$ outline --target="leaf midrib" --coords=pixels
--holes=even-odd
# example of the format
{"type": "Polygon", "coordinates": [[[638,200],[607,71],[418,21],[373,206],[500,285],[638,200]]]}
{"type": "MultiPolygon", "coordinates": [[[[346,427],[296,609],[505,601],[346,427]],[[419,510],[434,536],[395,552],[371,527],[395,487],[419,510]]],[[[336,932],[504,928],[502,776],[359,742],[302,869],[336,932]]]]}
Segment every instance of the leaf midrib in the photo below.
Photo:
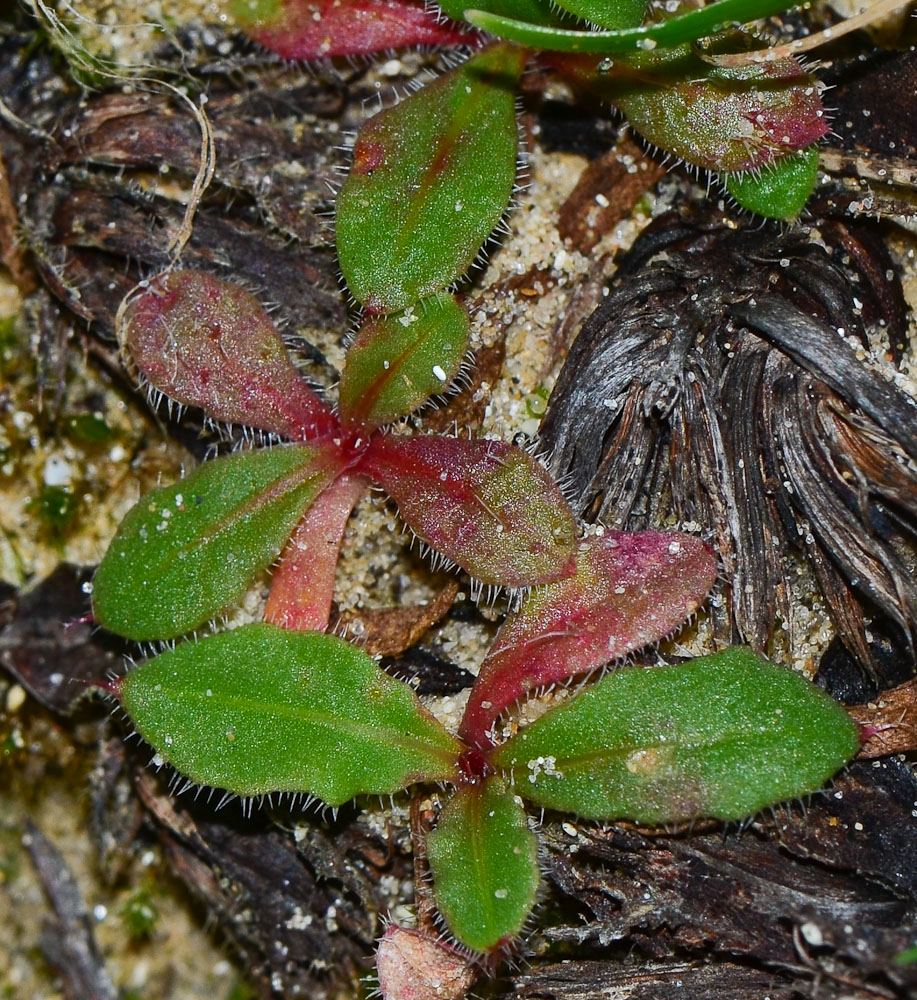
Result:
{"type": "MultiPolygon", "coordinates": [[[[599,748],[595,750],[564,757],[557,756],[555,768],[558,774],[548,776],[560,778],[565,775],[567,769],[573,770],[599,760],[608,759],[623,758],[637,752],[649,752],[665,749],[687,750],[691,751],[702,750],[706,751],[724,744],[752,735],[760,736],[760,730],[742,730],[732,732],[726,736],[715,738],[688,740],[682,739],[665,741],[632,743],[620,745],[612,748],[599,748]]],[[[530,759],[534,751],[530,751],[526,759],[530,759]]],[[[519,765],[514,765],[513,772],[518,771],[519,765]]]]}
{"type": "Polygon", "coordinates": [[[382,728],[376,723],[364,722],[335,715],[330,708],[323,712],[285,703],[266,703],[242,696],[204,695],[196,691],[176,690],[167,692],[172,699],[177,694],[185,703],[192,701],[208,709],[218,706],[244,713],[263,716],[281,716],[286,719],[332,731],[340,730],[342,734],[353,736],[369,743],[375,742],[417,752],[418,748],[428,754],[452,764],[458,753],[423,742],[420,737],[412,736],[401,731],[382,728]],[[333,718],[333,723],[328,722],[328,718],[333,718]]]}
{"type": "Polygon", "coordinates": [[[148,579],[162,578],[173,572],[178,564],[184,575],[187,570],[187,563],[180,555],[193,555],[209,546],[222,536],[237,529],[244,520],[282,499],[284,495],[309,486],[315,480],[321,480],[321,469],[310,469],[312,455],[303,465],[277,477],[243,502],[233,506],[215,521],[211,522],[206,531],[194,533],[192,537],[180,546],[169,548],[161,559],[149,567],[148,579]]]}

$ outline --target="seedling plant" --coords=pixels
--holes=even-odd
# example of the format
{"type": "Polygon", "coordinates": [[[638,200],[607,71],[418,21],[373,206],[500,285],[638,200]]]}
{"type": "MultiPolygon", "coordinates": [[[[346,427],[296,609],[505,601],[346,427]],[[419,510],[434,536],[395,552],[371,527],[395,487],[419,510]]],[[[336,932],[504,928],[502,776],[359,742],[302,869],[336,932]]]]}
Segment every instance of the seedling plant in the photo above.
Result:
{"type": "MultiPolygon", "coordinates": [[[[500,441],[404,434],[397,422],[452,385],[469,349],[470,325],[459,284],[509,205],[515,180],[517,148],[514,90],[532,52],[514,41],[488,43],[404,0],[363,1],[338,7],[287,3],[263,3],[241,11],[260,40],[294,39],[320,25],[331,56],[343,35],[372,48],[415,42],[469,43],[477,49],[468,60],[362,127],[337,205],[337,246],[342,272],[362,314],[343,369],[336,412],[303,380],[266,312],[251,293],[213,274],[174,268],[142,284],[122,305],[118,330],[125,362],[154,395],[201,409],[211,420],[261,431],[263,444],[207,462],[176,484],[153,490],[127,515],[96,574],[92,612],[100,625],[131,640],[167,646],[112,685],[135,730],[189,782],[249,798],[277,792],[308,796],[334,808],[358,796],[392,795],[416,785],[437,784],[450,792],[426,844],[437,910],[453,938],[480,962],[493,961],[522,933],[541,884],[537,837],[523,802],[592,819],[664,824],[705,817],[734,820],[818,788],[858,749],[858,729],[842,709],[803,679],[738,648],[675,666],[619,668],[517,730],[505,714],[532,692],[583,677],[669,635],[702,605],[717,575],[711,552],[698,539],[680,533],[583,531],[549,472],[525,450],[500,441]],[[388,675],[356,645],[327,632],[341,539],[354,505],[372,483],[390,495],[406,525],[434,554],[466,572],[479,587],[511,589],[518,597],[481,666],[456,734],[425,710],[410,687],[388,675]],[[263,621],[216,633],[212,623],[273,565],[263,621]]],[[[650,137],[654,114],[666,118],[722,171],[753,171],[774,161],[773,171],[741,179],[756,197],[770,185],[782,216],[796,214],[815,177],[811,144],[825,130],[814,82],[788,60],[721,71],[690,46],[721,23],[777,9],[733,0],[643,26],[644,5],[565,5],[566,14],[534,0],[511,0],[466,20],[513,37],[536,29],[553,62],[590,87],[614,83],[618,102],[650,137]],[[745,130],[741,140],[710,127],[708,112],[745,130]],[[571,17],[604,25],[601,32],[570,28],[571,17]]]]}
{"type": "Polygon", "coordinates": [[[253,576],[280,556],[262,622],[178,643],[131,670],[112,687],[138,733],[191,784],[212,786],[246,798],[286,792],[338,806],[357,796],[394,794],[418,784],[437,784],[452,791],[426,844],[438,910],[454,939],[483,962],[499,954],[520,934],[537,899],[540,881],[538,841],[522,802],[591,819],[663,824],[703,817],[741,819],[771,803],[814,791],[857,750],[859,730],[840,707],[799,676],[737,648],[685,664],[647,669],[627,667],[607,675],[506,738],[499,719],[532,690],[562,684],[667,636],[702,605],[717,573],[712,554],[700,540],[677,532],[580,532],[558,487],[528,453],[501,442],[394,434],[374,426],[367,400],[387,399],[386,414],[417,406],[412,372],[429,367],[429,357],[413,346],[378,371],[351,405],[342,394],[339,416],[301,379],[266,313],[250,293],[205,273],[174,270],[147,284],[122,310],[124,354],[149,384],[179,403],[201,406],[212,419],[246,424],[275,436],[275,445],[223,456],[172,485],[149,492],[126,517],[94,579],[93,611],[101,625],[138,642],[171,641],[203,627],[243,594],[253,576]],[[525,589],[520,605],[502,624],[470,693],[458,733],[453,735],[424,708],[408,685],[390,676],[354,644],[326,632],[339,540],[352,506],[370,479],[391,493],[405,521],[432,547],[489,585],[525,589]]]}

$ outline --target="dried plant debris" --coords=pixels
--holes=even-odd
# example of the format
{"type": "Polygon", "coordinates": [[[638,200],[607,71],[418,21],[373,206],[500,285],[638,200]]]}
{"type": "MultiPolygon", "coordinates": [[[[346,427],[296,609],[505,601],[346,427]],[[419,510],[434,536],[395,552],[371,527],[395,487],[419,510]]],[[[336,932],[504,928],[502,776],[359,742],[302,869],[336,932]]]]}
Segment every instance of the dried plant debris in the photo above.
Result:
{"type": "Polygon", "coordinates": [[[878,670],[866,638],[864,615],[880,609],[910,638],[917,624],[917,589],[913,572],[917,527],[917,406],[870,357],[868,333],[882,330],[887,338],[889,366],[903,348],[906,316],[895,266],[880,242],[863,226],[828,221],[809,234],[736,226],[730,219],[673,214],[663,215],[643,233],[621,264],[608,296],[575,340],[553,393],[542,428],[554,473],[567,477],[576,508],[588,518],[631,530],[673,520],[712,531],[726,581],[729,615],[715,622],[719,635],[766,649],[779,622],[790,622],[797,557],[806,557],[842,640],[865,663],[878,670]]]}
{"type": "Polygon", "coordinates": [[[845,706],[870,702],[885,689],[905,682],[913,673],[913,657],[908,655],[907,641],[900,628],[883,616],[876,614],[869,623],[868,643],[872,659],[879,669],[873,674],[867,674],[858,658],[852,654],[838,637],[834,638],[820,658],[814,681],[845,706]],[[876,674],[880,674],[883,682],[880,686],[876,674]]]}
{"type": "Polygon", "coordinates": [[[816,202],[852,213],[896,215],[914,218],[917,214],[917,53],[912,46],[903,52],[877,51],[868,56],[847,61],[841,60],[822,74],[827,84],[831,85],[832,133],[827,146],[820,154],[820,165],[839,180],[816,193],[816,202]]]}
{"type": "Polygon", "coordinates": [[[590,254],[603,236],[631,214],[637,202],[663,175],[665,167],[648,156],[637,142],[625,134],[604,154],[587,165],[574,188],[561,207],[558,214],[558,232],[561,238],[585,255],[590,254]]]}
{"type": "Polygon", "coordinates": [[[121,643],[99,634],[85,618],[89,605],[87,587],[92,576],[92,570],[62,563],[51,575],[30,590],[6,601],[4,619],[0,621],[0,663],[42,704],[58,713],[69,714],[84,697],[121,663],[121,643]]]}
{"type": "Polygon", "coordinates": [[[389,874],[399,883],[410,878],[410,863],[366,827],[341,820],[333,832],[315,816],[301,816],[293,833],[283,829],[262,812],[249,819],[242,818],[238,807],[228,808],[216,817],[212,807],[187,797],[176,799],[148,771],[140,769],[135,776],[136,788],[156,824],[156,831],[175,873],[206,907],[211,919],[226,934],[241,957],[259,997],[327,997],[365,972],[375,939],[381,931],[380,917],[387,905],[379,886],[382,875],[389,874]]]}
{"type": "Polygon", "coordinates": [[[726,962],[713,965],[700,962],[680,961],[665,963],[642,962],[638,965],[592,961],[566,962],[531,971],[517,978],[514,996],[520,1000],[760,1000],[763,996],[775,1000],[796,1000],[800,995],[792,980],[774,973],[726,962]]]}
{"type": "Polygon", "coordinates": [[[893,760],[856,763],[826,793],[742,832],[655,837],[634,829],[546,824],[549,881],[568,899],[576,900],[577,912],[565,918],[562,903],[555,911],[555,924],[544,933],[549,941],[576,947],[575,955],[588,955],[590,947],[632,962],[626,974],[617,957],[601,962],[577,961],[530,970],[516,980],[517,997],[591,998],[811,996],[814,982],[824,998],[905,997],[917,986],[917,968],[895,961],[913,942],[915,838],[917,783],[908,765],[893,760]]]}
{"type": "Polygon", "coordinates": [[[45,959],[58,976],[66,1000],[116,1000],[118,993],[105,968],[100,950],[94,937],[90,915],[75,878],[57,847],[33,823],[29,821],[23,839],[53,909],[53,917],[48,918],[38,943],[45,959]]]}
{"type": "MultiPolygon", "coordinates": [[[[94,337],[113,341],[116,312],[124,296],[137,282],[168,266],[200,162],[202,141],[199,123],[180,99],[155,82],[134,85],[129,93],[85,93],[60,77],[50,56],[31,37],[0,30],[0,89],[13,119],[0,121],[0,152],[24,245],[46,285],[94,337]]],[[[275,318],[293,337],[315,376],[331,382],[337,373],[326,357],[347,325],[347,308],[338,291],[336,261],[326,224],[319,216],[331,203],[327,181],[340,139],[337,120],[342,103],[340,82],[274,65],[232,70],[221,60],[206,62],[172,52],[173,68],[193,95],[206,93],[205,111],[212,132],[216,170],[194,217],[194,228],[180,258],[184,266],[208,270],[246,284],[274,309],[275,318]]]]}

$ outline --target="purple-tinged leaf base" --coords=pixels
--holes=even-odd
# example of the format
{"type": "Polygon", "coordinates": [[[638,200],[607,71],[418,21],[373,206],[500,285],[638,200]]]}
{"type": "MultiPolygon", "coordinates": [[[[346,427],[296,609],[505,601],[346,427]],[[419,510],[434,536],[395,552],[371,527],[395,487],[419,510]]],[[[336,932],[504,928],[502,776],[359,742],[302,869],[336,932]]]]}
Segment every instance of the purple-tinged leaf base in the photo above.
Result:
{"type": "Polygon", "coordinates": [[[287,629],[305,631],[326,629],[329,623],[337,566],[344,530],[353,508],[368,486],[364,477],[344,475],[321,493],[300,521],[286,545],[272,577],[269,596],[263,617],[265,621],[287,629]]]}

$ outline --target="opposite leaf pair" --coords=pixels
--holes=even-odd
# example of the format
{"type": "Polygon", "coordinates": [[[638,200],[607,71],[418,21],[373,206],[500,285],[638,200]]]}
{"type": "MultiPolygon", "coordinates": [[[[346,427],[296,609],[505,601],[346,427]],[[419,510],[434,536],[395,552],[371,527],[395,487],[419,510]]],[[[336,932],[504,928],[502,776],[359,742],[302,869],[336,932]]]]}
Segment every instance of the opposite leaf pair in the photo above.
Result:
{"type": "MultiPolygon", "coordinates": [[[[241,595],[253,574],[273,561],[291,530],[294,534],[276,572],[263,623],[183,644],[141,665],[117,685],[122,702],[139,733],[189,780],[248,796],[279,791],[312,795],[334,807],[359,794],[391,794],[418,782],[442,782],[456,788],[427,844],[438,906],[455,936],[474,953],[491,953],[520,932],[533,906],[539,882],[537,843],[517,797],[591,818],[661,823],[707,815],[734,819],[817,787],[855,751],[858,732],[843,711],[800,678],[737,650],[680,667],[618,671],[500,744],[494,732],[500,714],[535,688],[564,682],[668,635],[703,602],[717,574],[712,555],[698,539],[674,533],[598,532],[583,540],[557,486],[528,454],[499,442],[391,436],[361,421],[351,405],[337,418],[297,374],[264,310],[246,292],[199,272],[175,272],[161,277],[124,307],[121,330],[125,353],[154,388],[180,403],[201,406],[212,419],[241,422],[300,442],[218,459],[171,487],[154,490],[128,515],[96,575],[92,602],[97,620],[122,635],[141,640],[174,638],[206,622],[241,595]],[[326,626],[343,523],[369,477],[390,491],[407,523],[429,543],[486,582],[532,588],[501,628],[470,694],[457,739],[423,710],[413,693],[351,644],[314,630],[326,626]]],[[[421,352],[407,350],[394,378],[382,365],[377,395],[394,399],[421,352]]]]}
{"type": "MultiPolygon", "coordinates": [[[[655,825],[709,816],[738,820],[773,802],[814,791],[858,749],[858,730],[841,707],[798,675],[737,649],[676,666],[621,669],[582,691],[497,746],[481,738],[478,748],[457,740],[423,709],[409,687],[387,675],[359,649],[333,636],[257,624],[181,646],[137,667],[120,684],[120,696],[133,724],[158,755],[193,781],[249,796],[278,791],[308,794],[336,806],[359,794],[391,794],[419,782],[445,782],[455,788],[426,844],[437,907],[460,944],[479,954],[495,952],[521,932],[535,902],[540,882],[537,840],[520,800],[598,820],[627,819],[655,825]]],[[[554,639],[547,634],[541,643],[547,653],[554,639]]]]}
{"type": "Polygon", "coordinates": [[[368,400],[385,400],[387,412],[409,410],[416,405],[416,384],[431,362],[422,338],[376,368],[374,357],[352,405],[343,404],[340,421],[296,371],[267,313],[248,292],[203,272],[173,271],[152,282],[124,308],[120,327],[125,356],[154,389],[177,403],[202,407],[211,419],[253,426],[299,443],[227,456],[206,464],[176,485],[152,491],[128,514],[97,572],[92,605],[96,620],[111,631],[139,641],[177,638],[214,618],[241,596],[255,575],[273,562],[290,539],[273,580],[266,619],[288,627],[321,629],[327,626],[338,548],[350,510],[371,480],[396,500],[402,517],[419,538],[484,584],[511,587],[539,585],[572,574],[577,531],[571,511],[549,474],[523,450],[498,441],[476,441],[437,437],[394,437],[360,420],[368,400]]]}

